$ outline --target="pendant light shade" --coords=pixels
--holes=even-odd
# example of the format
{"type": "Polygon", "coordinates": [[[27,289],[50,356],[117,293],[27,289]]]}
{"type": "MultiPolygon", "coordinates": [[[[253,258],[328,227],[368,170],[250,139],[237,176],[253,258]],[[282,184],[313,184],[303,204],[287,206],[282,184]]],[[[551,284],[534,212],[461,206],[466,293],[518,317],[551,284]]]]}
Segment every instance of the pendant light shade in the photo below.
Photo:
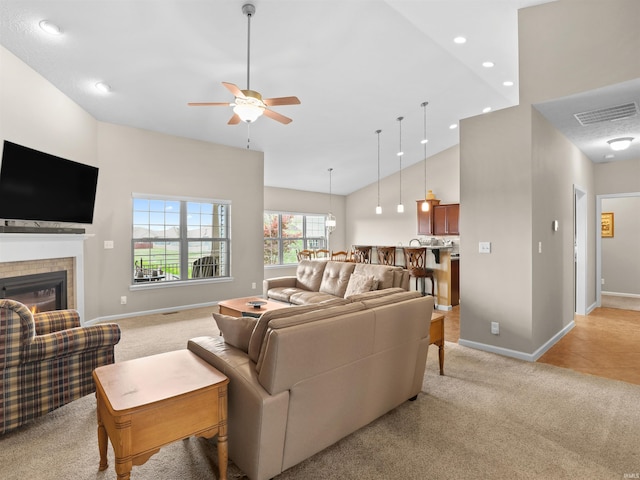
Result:
{"type": "Polygon", "coordinates": [[[399,158],[399,202],[397,206],[397,213],[404,213],[404,206],[402,203],[402,156],[405,154],[402,150],[402,123],[403,117],[398,117],[397,120],[399,123],[399,150],[397,154],[399,158]]]}
{"type": "Polygon", "coordinates": [[[380,202],[380,136],[381,130],[376,130],[378,147],[377,156],[377,205],[375,211],[376,214],[378,215],[382,214],[382,208],[380,202]]]}

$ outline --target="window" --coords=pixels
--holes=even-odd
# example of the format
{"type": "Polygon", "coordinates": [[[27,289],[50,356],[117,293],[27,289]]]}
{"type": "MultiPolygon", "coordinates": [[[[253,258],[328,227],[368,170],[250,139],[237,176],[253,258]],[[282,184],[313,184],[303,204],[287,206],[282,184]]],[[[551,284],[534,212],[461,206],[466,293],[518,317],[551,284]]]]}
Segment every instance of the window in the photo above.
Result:
{"type": "Polygon", "coordinates": [[[229,237],[229,201],[164,198],[147,195],[134,195],[133,201],[132,268],[132,279],[135,284],[192,280],[216,277],[226,277],[230,276],[229,265],[230,242],[229,237]]]}
{"type": "Polygon", "coordinates": [[[325,225],[326,215],[310,214],[297,214],[277,212],[265,212],[263,221],[264,237],[264,265],[272,265],[293,264],[297,263],[297,251],[305,249],[317,249],[326,248],[327,243],[325,225]]]}

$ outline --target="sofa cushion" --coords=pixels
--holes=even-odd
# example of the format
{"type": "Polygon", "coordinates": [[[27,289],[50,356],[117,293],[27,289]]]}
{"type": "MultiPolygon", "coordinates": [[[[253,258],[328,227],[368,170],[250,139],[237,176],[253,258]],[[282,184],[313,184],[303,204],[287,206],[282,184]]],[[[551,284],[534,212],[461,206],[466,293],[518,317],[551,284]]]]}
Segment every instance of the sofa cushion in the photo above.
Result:
{"type": "Polygon", "coordinates": [[[290,296],[289,302],[295,305],[305,305],[318,304],[322,303],[326,305],[327,303],[336,304],[342,304],[346,303],[343,299],[327,293],[317,292],[298,291],[290,296]]]}
{"type": "Polygon", "coordinates": [[[394,286],[399,286],[394,283],[394,272],[403,270],[399,267],[371,264],[366,264],[360,263],[355,265],[354,273],[364,275],[371,275],[378,283],[377,289],[383,289],[390,288],[394,286]]]}
{"type": "Polygon", "coordinates": [[[352,302],[357,302],[375,298],[381,297],[398,293],[407,292],[403,288],[397,287],[393,287],[388,289],[378,290],[374,290],[358,294],[352,295],[347,299],[352,302]]]}
{"type": "Polygon", "coordinates": [[[349,262],[328,261],[326,264],[319,289],[317,291],[330,294],[343,299],[348,285],[349,279],[354,270],[356,264],[349,262]]]}
{"type": "Polygon", "coordinates": [[[249,341],[258,319],[253,317],[235,317],[216,313],[212,313],[213,317],[226,343],[235,347],[245,352],[248,352],[249,341]]]}
{"type": "Polygon", "coordinates": [[[303,289],[292,287],[276,287],[268,290],[268,298],[271,299],[290,303],[291,296],[301,292],[305,292],[308,291],[303,289]]]}
{"type": "Polygon", "coordinates": [[[364,275],[353,273],[350,277],[345,294],[345,298],[349,298],[354,295],[363,293],[372,290],[374,282],[374,277],[370,275],[364,275]]]}
{"type": "Polygon", "coordinates": [[[319,291],[323,276],[323,273],[327,264],[327,261],[301,260],[298,265],[296,272],[296,287],[303,290],[312,291],[319,291]]]}

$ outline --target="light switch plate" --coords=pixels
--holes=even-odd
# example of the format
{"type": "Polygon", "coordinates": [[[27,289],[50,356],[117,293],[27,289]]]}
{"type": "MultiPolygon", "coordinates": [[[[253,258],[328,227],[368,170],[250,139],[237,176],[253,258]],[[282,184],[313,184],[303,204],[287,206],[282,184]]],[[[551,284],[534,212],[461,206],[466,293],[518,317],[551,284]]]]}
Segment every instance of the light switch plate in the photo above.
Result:
{"type": "Polygon", "coordinates": [[[114,241],[110,240],[105,240],[104,243],[104,249],[113,249],[114,247],[114,241]]]}

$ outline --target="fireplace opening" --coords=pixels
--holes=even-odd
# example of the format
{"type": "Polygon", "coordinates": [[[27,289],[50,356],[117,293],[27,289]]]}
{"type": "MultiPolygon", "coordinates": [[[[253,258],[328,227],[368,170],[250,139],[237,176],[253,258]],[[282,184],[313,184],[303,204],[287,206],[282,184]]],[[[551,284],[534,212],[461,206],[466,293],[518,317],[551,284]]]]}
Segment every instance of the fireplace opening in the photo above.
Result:
{"type": "Polygon", "coordinates": [[[0,278],[0,298],[12,299],[20,302],[27,306],[33,313],[65,309],[67,308],[67,271],[62,271],[50,272],[6,278],[0,278]]]}

